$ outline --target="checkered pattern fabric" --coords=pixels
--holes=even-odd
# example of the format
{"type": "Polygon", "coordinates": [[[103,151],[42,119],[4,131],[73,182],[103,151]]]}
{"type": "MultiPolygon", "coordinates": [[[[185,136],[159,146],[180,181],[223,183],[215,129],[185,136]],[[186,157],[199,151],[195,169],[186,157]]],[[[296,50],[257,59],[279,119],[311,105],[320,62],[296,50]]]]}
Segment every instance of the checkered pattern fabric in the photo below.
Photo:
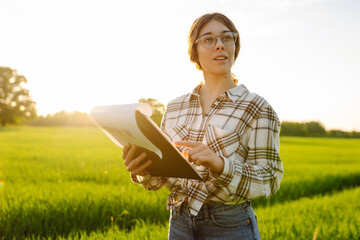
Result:
{"type": "MultiPolygon", "coordinates": [[[[274,194],[279,188],[283,173],[282,163],[279,154],[279,144],[280,122],[275,112],[266,100],[258,95],[250,92],[244,85],[240,85],[221,94],[213,103],[208,113],[203,114],[199,95],[201,84],[196,87],[192,93],[184,95],[170,102],[164,115],[161,127],[171,140],[181,140],[201,142],[205,144],[224,160],[224,170],[220,176],[215,177],[210,170],[202,166],[193,165],[202,177],[202,181],[188,179],[164,178],[147,176],[143,177],[138,176],[132,180],[151,190],[156,190],[165,185],[171,192],[168,199],[168,208],[176,207],[184,201],[188,202],[192,214],[196,216],[205,201],[213,201],[228,204],[238,204],[247,200],[268,197],[274,194]]],[[[186,147],[179,147],[180,151],[186,151],[186,147]]]]}

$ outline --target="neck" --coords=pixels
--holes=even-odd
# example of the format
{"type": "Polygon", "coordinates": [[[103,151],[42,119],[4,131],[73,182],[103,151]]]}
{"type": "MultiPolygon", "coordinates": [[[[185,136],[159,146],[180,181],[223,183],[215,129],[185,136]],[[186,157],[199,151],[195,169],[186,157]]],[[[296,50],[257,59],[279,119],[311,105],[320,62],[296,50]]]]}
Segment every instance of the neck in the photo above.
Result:
{"type": "Polygon", "coordinates": [[[231,72],[229,72],[225,74],[214,74],[206,72],[203,72],[204,80],[205,83],[202,88],[203,92],[208,96],[212,96],[216,97],[222,93],[236,86],[232,79],[231,72]]]}

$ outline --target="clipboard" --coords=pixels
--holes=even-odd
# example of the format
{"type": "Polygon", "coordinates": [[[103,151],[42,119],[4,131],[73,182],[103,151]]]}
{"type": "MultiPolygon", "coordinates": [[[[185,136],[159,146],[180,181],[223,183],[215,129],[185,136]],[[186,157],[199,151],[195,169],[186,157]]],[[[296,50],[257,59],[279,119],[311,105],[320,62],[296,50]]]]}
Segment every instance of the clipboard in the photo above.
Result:
{"type": "Polygon", "coordinates": [[[102,106],[96,107],[91,111],[90,116],[95,124],[117,145],[121,147],[129,142],[138,146],[134,156],[137,156],[144,152],[148,155],[144,161],[151,160],[152,164],[145,170],[152,176],[183,178],[190,179],[203,180],[194,167],[190,164],[176,147],[154,122],[150,119],[149,106],[144,106],[145,102],[139,104],[117,105],[102,106]]]}

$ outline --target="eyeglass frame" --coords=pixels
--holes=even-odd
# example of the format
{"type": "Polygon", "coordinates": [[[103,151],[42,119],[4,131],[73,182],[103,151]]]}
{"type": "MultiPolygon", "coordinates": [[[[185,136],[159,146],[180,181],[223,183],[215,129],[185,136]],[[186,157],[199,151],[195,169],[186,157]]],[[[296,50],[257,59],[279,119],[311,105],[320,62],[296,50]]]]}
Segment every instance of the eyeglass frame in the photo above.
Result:
{"type": "MultiPolygon", "coordinates": [[[[233,32],[229,31],[230,32],[224,32],[220,34],[216,35],[215,36],[214,35],[210,34],[206,34],[195,40],[194,44],[196,44],[203,38],[210,35],[214,36],[214,37],[215,37],[215,41],[213,45],[209,48],[206,49],[210,49],[210,48],[214,47],[217,43],[219,36],[221,41],[225,46],[230,46],[235,45],[238,39],[238,33],[233,32]],[[224,43],[222,38],[225,33],[231,33],[235,39],[234,43],[230,45],[228,45],[224,43]]],[[[205,49],[206,47],[202,44],[202,45],[205,49]]]]}

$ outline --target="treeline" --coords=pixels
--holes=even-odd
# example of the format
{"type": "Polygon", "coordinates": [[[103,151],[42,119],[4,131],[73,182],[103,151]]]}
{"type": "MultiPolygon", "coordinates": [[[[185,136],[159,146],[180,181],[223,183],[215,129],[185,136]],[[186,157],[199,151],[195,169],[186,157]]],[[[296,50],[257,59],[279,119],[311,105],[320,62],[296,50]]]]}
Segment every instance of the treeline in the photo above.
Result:
{"type": "Polygon", "coordinates": [[[24,122],[24,124],[34,126],[72,126],[76,127],[83,126],[81,127],[95,126],[91,120],[89,115],[86,113],[76,111],[72,112],[61,111],[54,114],[49,114],[46,116],[40,116],[35,119],[30,121],[24,122]]]}
{"type": "MultiPolygon", "coordinates": [[[[91,126],[95,126],[90,117],[89,114],[81,112],[76,111],[72,112],[61,111],[54,114],[49,114],[46,116],[39,116],[32,120],[28,120],[23,122],[24,124],[34,126],[72,126],[76,127],[81,126],[86,127],[91,126]]],[[[152,98],[141,98],[138,102],[147,103],[152,107],[152,113],[151,118],[159,127],[161,122],[162,116],[165,110],[165,106],[157,100],[152,98]]]]}
{"type": "MultiPolygon", "coordinates": [[[[289,136],[312,137],[324,137],[347,138],[360,138],[360,132],[355,131],[349,132],[344,131],[340,130],[326,130],[324,126],[319,122],[315,121],[305,122],[297,122],[283,121],[281,124],[280,136],[289,136]]],[[[77,112],[78,111],[71,112],[61,111],[54,114],[49,114],[46,116],[41,116],[31,121],[25,123],[26,125],[37,126],[82,126],[84,127],[95,126],[87,113],[77,112]]],[[[163,109],[158,110],[153,110],[153,117],[156,117],[153,119],[159,126],[162,117],[163,109]]]]}
{"type": "Polygon", "coordinates": [[[348,138],[360,138],[360,132],[352,131],[353,132],[348,132],[340,130],[332,130],[326,131],[325,127],[319,122],[315,121],[305,122],[294,122],[284,121],[281,123],[281,127],[280,136],[290,136],[313,137],[325,137],[348,138]]]}

